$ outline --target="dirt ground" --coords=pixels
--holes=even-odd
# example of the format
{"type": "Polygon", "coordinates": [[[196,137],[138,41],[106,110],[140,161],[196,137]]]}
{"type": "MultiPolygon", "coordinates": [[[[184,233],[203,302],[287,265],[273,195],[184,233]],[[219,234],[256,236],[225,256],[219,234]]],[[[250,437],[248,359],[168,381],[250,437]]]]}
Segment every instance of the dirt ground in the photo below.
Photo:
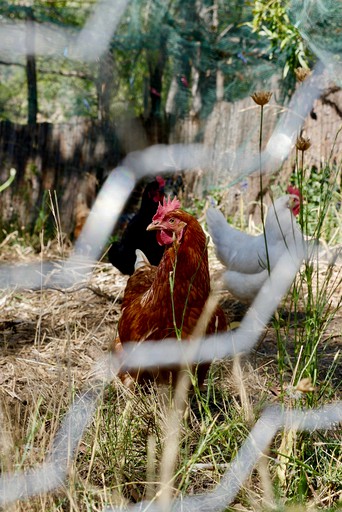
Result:
{"type": "MultiPolygon", "coordinates": [[[[0,397],[13,405],[18,401],[22,405],[41,396],[47,398],[60,390],[62,384],[72,383],[73,389],[80,389],[92,376],[95,362],[108,350],[109,343],[114,339],[127,277],[122,275],[109,264],[99,262],[90,278],[66,290],[45,289],[36,291],[14,289],[0,291],[0,397]]],[[[318,348],[319,378],[322,382],[334,360],[337,365],[331,382],[337,387],[342,380],[341,350],[342,344],[342,313],[341,308],[322,334],[318,348]]],[[[265,327],[264,336],[247,358],[254,368],[269,379],[270,395],[278,388],[277,340],[274,330],[270,324],[265,327]]],[[[41,257],[29,248],[23,250],[14,244],[1,247],[0,263],[39,261],[41,257]]],[[[299,312],[296,324],[291,317],[292,313],[286,301],[278,309],[279,319],[290,325],[286,349],[294,358],[294,348],[290,333],[299,328],[305,317],[305,312],[299,312]]],[[[249,306],[240,303],[227,293],[223,293],[221,303],[231,322],[240,322],[249,306]]],[[[221,266],[210,251],[210,267],[213,279],[219,278],[221,266]]],[[[44,258],[51,259],[56,257],[56,248],[52,245],[44,250],[44,258]]],[[[341,284],[332,297],[331,304],[336,306],[342,294],[341,284]]],[[[335,267],[336,279],[341,279],[341,268],[335,267]]],[[[323,280],[327,269],[321,268],[323,280]]]]}

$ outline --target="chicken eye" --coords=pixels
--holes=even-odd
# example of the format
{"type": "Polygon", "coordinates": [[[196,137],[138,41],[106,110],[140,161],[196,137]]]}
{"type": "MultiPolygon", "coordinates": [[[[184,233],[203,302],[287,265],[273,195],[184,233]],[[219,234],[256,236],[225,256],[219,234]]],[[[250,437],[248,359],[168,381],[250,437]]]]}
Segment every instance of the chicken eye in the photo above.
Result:
{"type": "Polygon", "coordinates": [[[169,221],[170,224],[172,224],[176,221],[175,220],[174,218],[170,218],[169,221]]]}

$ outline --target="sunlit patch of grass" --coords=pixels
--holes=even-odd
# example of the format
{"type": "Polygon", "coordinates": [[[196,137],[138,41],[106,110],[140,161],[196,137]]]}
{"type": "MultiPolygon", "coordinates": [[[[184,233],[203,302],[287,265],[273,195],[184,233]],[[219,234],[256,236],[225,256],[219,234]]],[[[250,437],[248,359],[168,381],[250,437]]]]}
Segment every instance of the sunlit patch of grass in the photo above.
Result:
{"type": "Polygon", "coordinates": [[[299,433],[292,430],[279,435],[276,439],[273,454],[272,469],[275,475],[274,482],[279,498],[288,503],[299,503],[304,506],[308,503],[312,506],[318,506],[331,507],[337,504],[341,497],[341,490],[340,485],[342,474],[342,454],[339,431],[315,432],[311,434],[305,433],[299,433]]]}
{"type": "MultiPolygon", "coordinates": [[[[90,430],[81,446],[81,452],[77,461],[83,481],[92,487],[106,487],[108,494],[112,493],[118,499],[136,502],[145,499],[147,495],[151,497],[151,488],[155,494],[160,486],[160,464],[168,430],[168,404],[173,407],[170,389],[151,386],[147,389],[137,385],[132,393],[119,383],[106,390],[97,415],[90,430]],[[148,465],[151,473],[147,474],[148,465]],[[89,459],[93,461],[89,467],[89,459]]],[[[178,453],[175,471],[170,484],[173,490],[173,495],[206,491],[215,487],[245,438],[248,436],[249,428],[245,421],[243,409],[234,407],[236,403],[227,389],[217,388],[217,376],[222,371],[218,368],[209,373],[206,389],[202,391],[195,385],[191,393],[180,425],[181,433],[180,446],[173,446],[178,453]]]]}
{"type": "MultiPolygon", "coordinates": [[[[326,342],[328,330],[340,308],[342,301],[342,274],[339,262],[342,250],[330,246],[327,242],[321,243],[328,237],[330,241],[340,242],[340,231],[338,237],[336,230],[331,236],[331,231],[327,230],[327,226],[341,226],[342,219],[341,214],[336,208],[336,192],[341,174],[341,165],[333,165],[328,161],[324,166],[317,182],[313,181],[312,175],[307,176],[304,166],[304,158],[305,150],[302,150],[301,164],[294,179],[300,190],[302,197],[307,197],[307,203],[303,205],[299,221],[304,234],[320,243],[320,247],[313,250],[313,258],[305,262],[297,276],[291,289],[288,298],[290,310],[293,314],[292,322],[288,321],[282,330],[277,318],[274,323],[277,334],[278,344],[278,361],[281,380],[286,368],[291,367],[291,371],[296,371],[292,378],[295,383],[306,377],[312,380],[313,386],[317,383],[323,384],[319,366],[319,359],[326,342]],[[293,365],[287,350],[286,340],[293,336],[294,356],[293,365]],[[317,205],[313,217],[312,203],[317,205]]],[[[329,367],[325,369],[324,380],[326,390],[341,359],[341,355],[336,347],[336,354],[329,367]]],[[[312,406],[316,405],[315,395],[308,394],[307,403],[312,406]]]]}

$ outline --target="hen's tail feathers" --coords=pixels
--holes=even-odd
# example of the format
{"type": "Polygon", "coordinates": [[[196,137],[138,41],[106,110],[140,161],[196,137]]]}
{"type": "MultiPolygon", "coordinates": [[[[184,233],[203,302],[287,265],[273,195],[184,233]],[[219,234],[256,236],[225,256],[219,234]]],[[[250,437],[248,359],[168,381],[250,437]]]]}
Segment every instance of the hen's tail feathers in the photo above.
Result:
{"type": "Polygon", "coordinates": [[[136,259],[134,267],[134,271],[137,271],[138,269],[147,265],[151,265],[145,254],[139,249],[136,249],[135,253],[136,255],[136,259]]]}
{"type": "Polygon", "coordinates": [[[122,274],[129,275],[133,274],[134,257],[134,253],[125,252],[124,246],[119,242],[113,242],[109,249],[108,254],[108,259],[112,265],[118,269],[122,274]]]}
{"type": "Polygon", "coordinates": [[[227,223],[226,218],[225,220],[224,216],[220,210],[213,208],[208,208],[207,212],[206,213],[206,219],[209,233],[213,239],[214,243],[216,243],[220,230],[221,227],[226,225],[227,223]]]}
{"type": "Polygon", "coordinates": [[[219,259],[222,263],[227,265],[228,263],[226,260],[225,240],[229,237],[229,232],[233,229],[228,223],[221,211],[213,208],[209,208],[206,213],[206,218],[208,230],[211,237],[214,243],[215,247],[216,254],[219,259]]]}

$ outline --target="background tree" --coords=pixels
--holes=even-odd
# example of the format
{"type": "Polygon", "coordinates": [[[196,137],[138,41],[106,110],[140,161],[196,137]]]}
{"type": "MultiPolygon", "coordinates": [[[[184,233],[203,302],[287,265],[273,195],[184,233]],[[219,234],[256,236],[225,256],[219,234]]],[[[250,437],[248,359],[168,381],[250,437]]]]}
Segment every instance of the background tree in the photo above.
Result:
{"type": "Polygon", "coordinates": [[[37,74],[36,66],[35,49],[34,18],[34,16],[32,7],[25,8],[26,14],[26,23],[27,27],[32,29],[31,31],[27,30],[26,37],[26,45],[28,53],[26,60],[27,91],[28,117],[28,125],[35,125],[37,120],[38,108],[37,74]]]}
{"type": "MultiPolygon", "coordinates": [[[[35,123],[37,119],[54,121],[68,118],[76,113],[89,114],[88,102],[79,101],[76,91],[83,90],[87,93],[87,83],[80,87],[76,80],[89,80],[91,72],[90,68],[82,63],[76,65],[65,58],[60,59],[34,56],[34,34],[30,39],[26,38],[26,44],[30,51],[26,60],[18,57],[14,59],[12,55],[2,56],[0,62],[0,116],[24,123],[24,111],[21,105],[26,104],[26,119],[29,124],[35,123]],[[24,100],[24,90],[21,83],[26,79],[27,88],[26,103],[24,100]],[[56,98],[57,107],[51,104],[52,98],[56,98]],[[73,103],[71,110],[69,101],[73,103]],[[64,94],[67,88],[69,93],[64,94]],[[38,102],[40,109],[38,113],[38,102]]],[[[62,24],[75,29],[82,26],[94,2],[81,2],[76,0],[71,7],[67,0],[46,2],[42,0],[35,0],[30,7],[17,0],[12,2],[1,2],[0,7],[0,14],[3,18],[13,21],[24,21],[33,28],[32,23],[47,23],[57,28],[62,24]]],[[[92,97],[96,99],[96,93],[92,97]]]]}
{"type": "MultiPolygon", "coordinates": [[[[310,63],[311,56],[297,28],[293,25],[288,0],[259,0],[255,2],[236,0],[225,2],[218,0],[131,0],[113,37],[107,52],[96,65],[72,62],[67,59],[67,52],[62,58],[32,57],[26,61],[0,61],[0,99],[1,117],[25,122],[22,106],[23,94],[19,85],[25,78],[20,69],[25,69],[29,86],[27,117],[30,110],[30,120],[58,122],[81,117],[111,121],[127,113],[127,107],[136,117],[140,116],[151,130],[157,129],[153,140],[167,140],[165,130],[174,120],[192,115],[203,119],[210,113],[217,100],[234,101],[249,94],[258,87],[264,87],[273,75],[282,70],[283,74],[292,77],[288,70],[310,63]],[[165,125],[165,115],[171,123],[165,125]]],[[[82,27],[95,1],[35,0],[30,7],[24,7],[19,0],[1,3],[0,15],[11,20],[33,18],[36,23],[49,23],[53,26],[66,26],[76,30],[82,27]]]]}

